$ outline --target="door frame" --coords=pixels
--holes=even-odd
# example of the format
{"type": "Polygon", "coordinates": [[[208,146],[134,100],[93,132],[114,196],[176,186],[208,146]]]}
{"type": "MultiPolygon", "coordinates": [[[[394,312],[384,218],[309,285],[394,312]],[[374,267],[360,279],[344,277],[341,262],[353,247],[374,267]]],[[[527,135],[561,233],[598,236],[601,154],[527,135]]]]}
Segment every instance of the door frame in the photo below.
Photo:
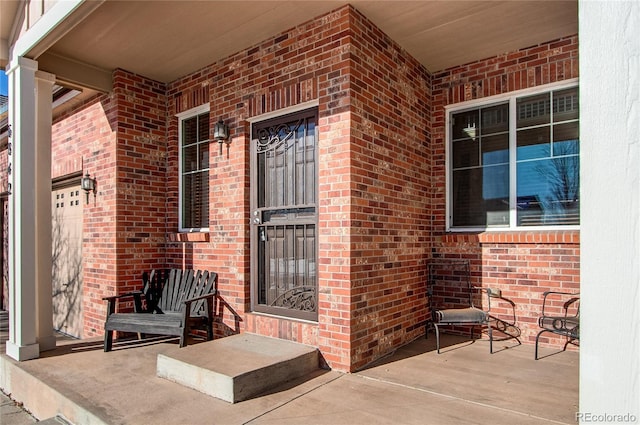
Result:
{"type": "Polygon", "coordinates": [[[250,123],[249,134],[249,145],[250,167],[249,173],[250,199],[250,304],[251,312],[266,314],[293,320],[306,320],[317,322],[318,318],[318,306],[319,284],[318,268],[319,252],[319,184],[319,170],[320,166],[319,155],[319,116],[318,101],[311,101],[290,108],[286,108],[273,112],[254,117],[247,121],[250,123]],[[258,302],[258,273],[259,269],[258,262],[258,226],[253,223],[253,213],[257,208],[257,186],[256,182],[257,162],[257,141],[253,138],[254,125],[267,121],[285,119],[314,109],[316,118],[315,133],[315,153],[316,163],[314,172],[315,184],[315,218],[314,223],[316,235],[315,239],[316,309],[313,314],[296,314],[296,310],[290,310],[282,309],[283,313],[287,312],[292,314],[278,314],[272,311],[263,311],[258,302]]]}

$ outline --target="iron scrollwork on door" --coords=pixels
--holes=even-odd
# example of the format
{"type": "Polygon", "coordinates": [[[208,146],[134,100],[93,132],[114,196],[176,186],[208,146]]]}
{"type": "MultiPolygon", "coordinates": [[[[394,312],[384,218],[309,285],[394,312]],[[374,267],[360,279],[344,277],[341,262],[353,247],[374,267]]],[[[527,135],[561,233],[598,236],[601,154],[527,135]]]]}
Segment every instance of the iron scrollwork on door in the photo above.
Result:
{"type": "Polygon", "coordinates": [[[316,290],[315,286],[300,286],[288,290],[280,295],[273,301],[272,305],[278,307],[283,307],[296,310],[309,311],[315,311],[316,307],[316,290]]]}
{"type": "Polygon", "coordinates": [[[283,123],[274,126],[262,128],[258,130],[257,149],[258,152],[263,152],[272,149],[276,149],[284,143],[293,138],[304,120],[301,119],[294,123],[283,123]]]}

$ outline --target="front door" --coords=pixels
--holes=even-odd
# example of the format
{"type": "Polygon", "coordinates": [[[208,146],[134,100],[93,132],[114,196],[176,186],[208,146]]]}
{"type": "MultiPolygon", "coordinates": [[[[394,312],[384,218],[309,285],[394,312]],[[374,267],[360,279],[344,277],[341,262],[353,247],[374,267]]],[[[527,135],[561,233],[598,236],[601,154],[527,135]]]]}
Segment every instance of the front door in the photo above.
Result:
{"type": "Polygon", "coordinates": [[[304,111],[252,124],[251,201],[252,212],[251,241],[252,263],[252,307],[254,311],[310,320],[317,320],[317,130],[317,109],[304,111]]]}

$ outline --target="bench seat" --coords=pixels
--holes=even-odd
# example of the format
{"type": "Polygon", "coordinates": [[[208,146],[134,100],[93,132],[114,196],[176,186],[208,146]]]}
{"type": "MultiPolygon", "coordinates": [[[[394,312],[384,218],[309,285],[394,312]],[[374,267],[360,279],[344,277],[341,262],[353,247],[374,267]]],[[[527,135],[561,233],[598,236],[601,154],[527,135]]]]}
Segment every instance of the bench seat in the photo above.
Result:
{"type": "Polygon", "coordinates": [[[105,330],[115,330],[125,332],[129,332],[179,336],[182,332],[182,326],[180,314],[152,314],[130,313],[115,313],[110,315],[109,319],[105,325],[105,330]]]}

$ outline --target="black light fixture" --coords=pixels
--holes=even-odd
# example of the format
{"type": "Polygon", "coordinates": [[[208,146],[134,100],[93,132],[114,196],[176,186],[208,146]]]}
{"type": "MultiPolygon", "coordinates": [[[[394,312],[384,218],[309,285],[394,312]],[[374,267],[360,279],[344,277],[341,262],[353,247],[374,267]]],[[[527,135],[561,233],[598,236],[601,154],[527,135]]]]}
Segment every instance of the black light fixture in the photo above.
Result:
{"type": "Polygon", "coordinates": [[[89,193],[93,191],[94,197],[95,199],[96,195],[96,179],[91,177],[89,173],[87,172],[83,178],[82,176],[81,183],[81,188],[85,191],[87,200],[87,205],[89,202],[89,193]]]}
{"type": "Polygon", "coordinates": [[[222,146],[223,142],[227,144],[227,149],[229,149],[229,145],[231,142],[229,136],[229,127],[224,123],[221,118],[214,126],[214,140],[218,141],[220,148],[220,155],[222,155],[222,146]]]}

